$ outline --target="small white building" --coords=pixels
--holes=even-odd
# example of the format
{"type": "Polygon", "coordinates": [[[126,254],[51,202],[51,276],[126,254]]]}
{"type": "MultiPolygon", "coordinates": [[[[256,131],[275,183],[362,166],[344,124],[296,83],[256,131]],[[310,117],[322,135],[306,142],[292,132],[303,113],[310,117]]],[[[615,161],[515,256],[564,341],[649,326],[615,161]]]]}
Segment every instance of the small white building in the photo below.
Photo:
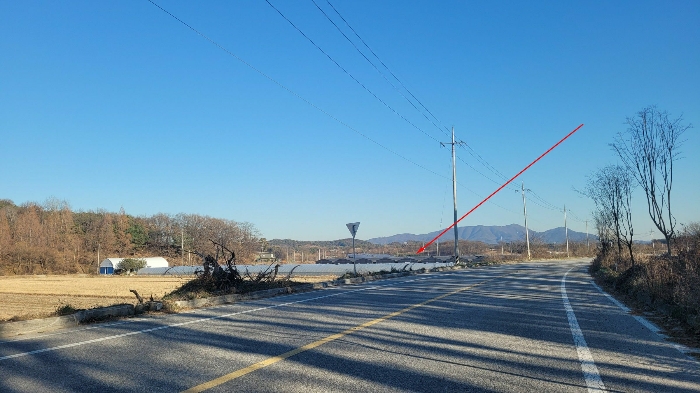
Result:
{"type": "MultiPolygon", "coordinates": [[[[125,258],[107,258],[100,263],[99,274],[114,274],[114,272],[118,267],[119,263],[125,258]]],[[[138,258],[146,261],[146,267],[152,268],[155,267],[169,267],[169,263],[165,258],[161,257],[150,257],[146,258],[138,258]]]]}

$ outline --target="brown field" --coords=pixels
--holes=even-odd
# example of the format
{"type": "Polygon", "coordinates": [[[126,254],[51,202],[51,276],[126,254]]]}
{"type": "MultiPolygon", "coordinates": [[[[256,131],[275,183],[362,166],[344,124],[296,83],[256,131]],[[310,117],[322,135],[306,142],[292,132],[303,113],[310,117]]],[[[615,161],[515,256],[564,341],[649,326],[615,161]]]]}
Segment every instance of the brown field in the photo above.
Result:
{"type": "MultiPolygon", "coordinates": [[[[134,288],[143,298],[148,299],[151,295],[156,299],[178,288],[194,277],[188,276],[106,276],[84,275],[38,275],[34,276],[0,276],[0,322],[12,319],[20,320],[50,316],[60,307],[68,305],[76,309],[85,309],[126,303],[137,304],[137,299],[129,290],[134,288]]],[[[334,280],[335,276],[324,276],[320,277],[295,277],[293,281],[308,283],[334,280]]]]}
{"type": "Polygon", "coordinates": [[[136,304],[136,298],[129,290],[134,289],[144,298],[154,297],[159,298],[179,287],[193,277],[159,276],[102,276],[80,275],[40,275],[36,276],[20,276],[0,277],[0,321],[12,319],[27,319],[51,315],[57,308],[69,305],[76,309],[90,308],[123,303],[136,304]]]}

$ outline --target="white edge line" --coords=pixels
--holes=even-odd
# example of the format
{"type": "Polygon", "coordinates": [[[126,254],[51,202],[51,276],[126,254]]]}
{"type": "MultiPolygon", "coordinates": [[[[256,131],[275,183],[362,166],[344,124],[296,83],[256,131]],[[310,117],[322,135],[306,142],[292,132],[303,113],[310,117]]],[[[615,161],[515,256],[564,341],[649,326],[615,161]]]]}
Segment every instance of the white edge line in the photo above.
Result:
{"type": "MultiPolygon", "coordinates": [[[[661,336],[664,336],[661,329],[651,322],[647,320],[641,316],[637,315],[630,315],[649,330],[661,336]]],[[[591,281],[591,285],[592,285],[602,294],[622,310],[627,313],[631,313],[631,309],[626,306],[613,297],[609,294],[603,291],[595,282],[591,281]]]]}
{"type": "Polygon", "coordinates": [[[623,304],[613,297],[604,291],[594,282],[590,281],[591,285],[592,285],[602,294],[606,297],[613,303],[618,306],[618,307],[624,311],[629,313],[631,310],[623,304]]]}
{"type": "MultiPolygon", "coordinates": [[[[642,325],[652,332],[656,334],[667,343],[683,354],[686,355],[693,353],[699,353],[699,350],[691,348],[684,345],[667,341],[668,337],[667,335],[663,334],[663,330],[643,317],[638,315],[631,315],[631,309],[630,309],[606,292],[594,282],[590,281],[591,285],[599,291],[603,295],[625,312],[629,314],[642,325]]],[[[688,357],[694,360],[694,358],[688,357]]]]}
{"type": "Polygon", "coordinates": [[[576,267],[574,266],[565,273],[561,280],[561,292],[562,298],[566,312],[577,353],[588,392],[606,392],[606,389],[584,337],[576,318],[575,314],[567,296],[566,287],[566,278],[570,271],[576,267]]]}

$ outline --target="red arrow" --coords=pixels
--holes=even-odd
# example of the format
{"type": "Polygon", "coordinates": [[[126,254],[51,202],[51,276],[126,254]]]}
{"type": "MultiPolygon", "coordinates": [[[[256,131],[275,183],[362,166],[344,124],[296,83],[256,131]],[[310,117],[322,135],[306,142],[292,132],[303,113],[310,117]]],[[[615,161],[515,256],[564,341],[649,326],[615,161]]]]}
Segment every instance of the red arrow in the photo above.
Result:
{"type": "Polygon", "coordinates": [[[572,135],[585,125],[581,124],[549,149],[528,165],[496,190],[475,206],[455,222],[443,231],[433,239],[418,250],[416,254],[420,254],[421,253],[434,242],[452,228],[459,222],[470,214],[484,203],[518,177],[524,172],[546,155],[572,135]]]}

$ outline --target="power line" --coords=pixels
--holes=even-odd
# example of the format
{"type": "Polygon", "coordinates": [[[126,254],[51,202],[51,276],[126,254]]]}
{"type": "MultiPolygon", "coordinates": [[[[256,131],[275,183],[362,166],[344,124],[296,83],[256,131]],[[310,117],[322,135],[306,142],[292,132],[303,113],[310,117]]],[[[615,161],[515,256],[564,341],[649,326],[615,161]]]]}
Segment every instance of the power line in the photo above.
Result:
{"type": "MultiPolygon", "coordinates": [[[[421,107],[433,117],[434,121],[426,116],[424,112],[419,110],[414,103],[399,90],[379,69],[357,46],[339,27],[316,2],[315,0],[311,0],[314,4],[322,13],[351,44],[362,56],[368,62],[379,72],[382,77],[418,111],[438,129],[448,136],[448,129],[444,124],[442,128],[435,123],[435,121],[440,122],[434,115],[402,82],[379,57],[359,34],[355,30],[333,5],[329,0],[325,0],[328,4],[352,32],[377,60],[389,73],[409,94],[421,107]]],[[[476,158],[482,165],[504,180],[508,178],[500,172],[479,155],[469,144],[465,143],[467,147],[469,154],[476,158]]],[[[498,182],[491,179],[460,158],[460,160],[478,173],[497,184],[498,182]]]]}
{"type": "Polygon", "coordinates": [[[485,178],[497,184],[502,184],[497,181],[489,177],[477,169],[469,163],[464,160],[460,157],[458,155],[458,159],[463,163],[476,172],[485,178]]]}
{"type": "MultiPolygon", "coordinates": [[[[530,189],[525,190],[530,193],[535,199],[530,199],[531,202],[545,209],[562,213],[564,212],[564,210],[553,204],[547,201],[543,198],[538,195],[530,189]]],[[[566,209],[566,213],[569,215],[569,219],[578,222],[584,223],[586,220],[581,219],[569,209],[566,209]]]]}
{"type": "MultiPolygon", "coordinates": [[[[530,202],[543,208],[549,210],[559,212],[563,211],[557,208],[553,208],[545,205],[535,199],[530,199],[530,202]]],[[[525,190],[529,192],[531,190],[525,190]]],[[[532,197],[532,194],[531,195],[532,197]]]]}
{"type": "Polygon", "coordinates": [[[562,212],[564,211],[556,205],[553,204],[547,201],[532,190],[530,189],[528,190],[535,199],[540,201],[543,204],[547,206],[545,206],[539,205],[541,206],[551,210],[554,210],[562,212]]]}
{"type": "MultiPolygon", "coordinates": [[[[480,175],[485,178],[496,184],[502,184],[502,182],[497,181],[475,168],[475,167],[458,156],[457,158],[463,163],[480,175]]],[[[507,187],[507,188],[518,192],[517,188],[514,188],[510,186],[507,187]]]]}
{"type": "MultiPolygon", "coordinates": [[[[318,4],[315,0],[311,0],[317,8],[326,18],[345,38],[367,62],[369,62],[382,77],[418,111],[437,128],[447,135],[449,135],[431,119],[426,116],[424,112],[419,110],[414,103],[399,90],[379,69],[357,46],[340,28],[318,4]]],[[[391,75],[411,96],[422,108],[432,116],[435,121],[440,122],[433,114],[403,83],[389,68],[379,57],[359,34],[355,30],[333,5],[329,0],[325,0],[328,4],[338,16],[378,61],[391,75]]],[[[492,166],[482,157],[466,143],[463,144],[467,146],[469,154],[476,158],[482,165],[503,179],[508,180],[505,176],[492,166]]],[[[459,157],[462,162],[481,175],[495,183],[500,184],[499,182],[490,178],[459,157]]],[[[446,131],[447,126],[443,126],[446,131]]],[[[464,147],[460,145],[464,150],[464,147]]]]}
{"type": "MultiPolygon", "coordinates": [[[[353,33],[377,60],[391,75],[410,95],[427,112],[440,124],[439,120],[402,82],[379,57],[359,34],[355,30],[333,5],[329,0],[326,0],[327,3],[353,33]]],[[[428,118],[422,110],[421,112],[411,100],[410,100],[392,83],[388,79],[378,68],[339,27],[316,2],[315,0],[311,0],[314,4],[321,12],[352,45],[362,56],[368,62],[378,71],[383,78],[417,110],[437,128],[447,135],[448,128],[443,125],[443,129],[432,120],[428,118]]],[[[462,146],[459,146],[466,151],[476,159],[480,164],[503,180],[507,180],[507,177],[500,172],[473,149],[469,144],[465,143],[466,149],[462,146]]],[[[479,174],[497,184],[501,183],[492,179],[484,174],[462,159],[458,158],[464,163],[479,174]]]]}
{"type": "MultiPolygon", "coordinates": [[[[234,58],[254,71],[312,107],[335,121],[345,127],[392,154],[422,169],[439,177],[450,180],[449,178],[423,166],[380,143],[341,120],[276,80],[226,48],[159,5],[152,0],[147,0],[152,4],[163,12],[177,21],[230,56],[234,58]]],[[[458,183],[456,184],[478,197],[483,196],[478,193],[458,183]]],[[[490,201],[491,204],[509,212],[517,213],[494,202],[490,201]]],[[[492,181],[494,180],[480,172],[460,158],[460,160],[483,176],[492,181]]],[[[431,135],[425,134],[435,140],[431,135]]]]}
{"type": "MultiPolygon", "coordinates": [[[[541,202],[547,206],[539,205],[542,207],[560,212],[564,210],[546,200],[530,189],[531,195],[541,202]]],[[[574,213],[570,209],[566,209],[567,213],[573,221],[582,222],[587,221],[581,219],[574,213]]]]}
{"type": "Polygon", "coordinates": [[[493,173],[499,177],[504,180],[505,180],[509,179],[489,163],[474,150],[470,145],[465,143],[468,149],[468,153],[471,155],[485,167],[491,171],[493,173]]]}
{"type": "MultiPolygon", "coordinates": [[[[315,0],[311,0],[316,7],[326,18],[343,36],[355,49],[383,78],[388,83],[421,114],[439,130],[448,136],[446,125],[442,128],[435,123],[435,121],[440,122],[434,115],[403,83],[389,68],[379,57],[366,42],[332,4],[327,0],[326,1],[331,8],[367,49],[377,60],[413,99],[427,112],[434,118],[431,119],[413,103],[414,102],[405,96],[395,84],[391,82],[377,66],[374,62],[369,59],[363,52],[342,30],[318,4],[315,0]]],[[[507,177],[490,164],[473,149],[470,145],[466,144],[468,153],[474,157],[480,164],[503,180],[507,180],[507,177]]],[[[493,180],[460,158],[460,160],[481,175],[497,184],[501,182],[493,180]]]]}
{"type": "Polygon", "coordinates": [[[449,134],[434,122],[439,121],[410,91],[392,71],[388,67],[359,35],[333,5],[327,0],[328,4],[346,25],[378,61],[412,98],[433,117],[435,121],[429,117],[414,104],[414,102],[403,94],[399,88],[387,78],[385,74],[378,68],[376,64],[367,57],[363,52],[342,30],[318,4],[315,0],[311,0],[317,8],[326,18],[345,38],[355,49],[382,77],[389,84],[407,101],[420,113],[440,131],[447,135],[449,134]]]}
{"type": "MultiPolygon", "coordinates": [[[[469,192],[479,198],[484,198],[484,195],[476,192],[471,189],[464,186],[458,182],[457,181],[457,185],[463,189],[469,192]]],[[[517,212],[502,206],[494,202],[493,200],[489,199],[487,202],[491,205],[493,205],[511,213],[519,214],[521,214],[517,212]]]]}
{"type": "Polygon", "coordinates": [[[585,220],[581,219],[577,216],[571,211],[567,209],[567,213],[571,216],[574,216],[571,218],[575,221],[580,222],[586,222],[590,220],[585,220]]]}
{"type": "Polygon", "coordinates": [[[398,112],[378,96],[343,67],[332,57],[326,52],[299,28],[277,8],[268,0],[265,0],[268,5],[272,8],[296,30],[332,62],[359,85],[385,106],[406,122],[419,131],[435,141],[438,142],[440,141],[420,128],[398,112]]]}
{"type": "MultiPolygon", "coordinates": [[[[361,54],[363,58],[373,66],[382,77],[418,111],[438,129],[447,135],[447,127],[443,125],[444,130],[433,121],[426,116],[424,112],[419,110],[414,103],[399,90],[379,69],[338,26],[316,2],[315,0],[311,0],[319,10],[336,28],[357,51],[361,54]]],[[[427,112],[432,116],[435,121],[440,122],[428,108],[415,96],[378,56],[366,42],[332,4],[326,0],[328,4],[346,25],[378,61],[391,75],[410,95],[427,112]]],[[[478,154],[470,145],[465,143],[468,149],[469,154],[476,158],[482,165],[506,181],[507,178],[478,154]]],[[[497,184],[501,183],[492,179],[465,161],[460,157],[458,157],[463,163],[479,174],[497,184]]]]}
{"type": "Polygon", "coordinates": [[[400,158],[420,168],[445,179],[449,178],[423,166],[391,149],[366,135],[328,112],[292,90],[254,66],[227,49],[223,46],[182,20],[159,5],[152,0],[147,0],[159,9],[218,48],[256,72],[304,102],[332,119],[342,125],[373,143],[400,158]]]}

